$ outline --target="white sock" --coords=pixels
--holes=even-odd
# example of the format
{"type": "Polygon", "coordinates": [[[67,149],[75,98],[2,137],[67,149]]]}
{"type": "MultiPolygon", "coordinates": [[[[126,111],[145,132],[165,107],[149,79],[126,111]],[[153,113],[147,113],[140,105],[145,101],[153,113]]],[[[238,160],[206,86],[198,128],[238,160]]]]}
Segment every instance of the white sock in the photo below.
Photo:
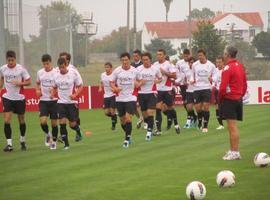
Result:
{"type": "Polygon", "coordinates": [[[147,136],[151,136],[153,134],[151,132],[147,132],[147,136]]]}
{"type": "Polygon", "coordinates": [[[20,136],[20,142],[25,142],[25,136],[20,136]]]}
{"type": "Polygon", "coordinates": [[[12,139],[7,139],[7,144],[11,146],[12,146],[12,139]]]}

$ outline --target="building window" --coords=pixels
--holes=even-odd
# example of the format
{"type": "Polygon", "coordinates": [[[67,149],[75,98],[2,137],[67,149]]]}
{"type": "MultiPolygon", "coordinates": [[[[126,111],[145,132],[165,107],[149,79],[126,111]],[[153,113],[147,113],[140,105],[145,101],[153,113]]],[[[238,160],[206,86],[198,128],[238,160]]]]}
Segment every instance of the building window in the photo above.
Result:
{"type": "Polygon", "coordinates": [[[187,49],[187,43],[181,43],[181,49],[187,49]]]}
{"type": "Polygon", "coordinates": [[[255,35],[255,29],[250,29],[249,33],[250,35],[250,37],[254,37],[255,35]]]}

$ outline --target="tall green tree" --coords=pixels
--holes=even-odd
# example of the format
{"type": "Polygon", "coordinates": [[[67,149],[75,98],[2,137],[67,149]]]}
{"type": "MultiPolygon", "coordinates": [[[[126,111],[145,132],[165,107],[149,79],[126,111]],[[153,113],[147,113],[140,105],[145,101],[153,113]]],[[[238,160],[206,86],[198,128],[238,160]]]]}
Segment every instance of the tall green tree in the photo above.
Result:
{"type": "Polygon", "coordinates": [[[78,60],[82,58],[81,54],[83,46],[78,44],[83,40],[84,36],[78,35],[77,32],[77,27],[81,20],[81,16],[77,12],[70,3],[59,0],[60,1],[53,1],[48,5],[44,6],[40,5],[38,14],[40,25],[40,31],[39,36],[30,36],[30,42],[25,43],[25,53],[27,64],[32,65],[40,65],[40,58],[42,54],[47,53],[47,32],[48,28],[52,29],[57,28],[61,28],[57,30],[53,30],[49,31],[50,40],[51,48],[51,53],[55,64],[59,52],[64,51],[69,51],[69,33],[70,21],[72,26],[73,48],[73,63],[78,64],[83,63],[83,60],[78,60]]]}
{"type": "Polygon", "coordinates": [[[262,32],[258,34],[254,37],[254,38],[252,42],[252,45],[257,48],[258,52],[263,54],[265,56],[270,57],[270,32],[262,32]]]}
{"type": "Polygon", "coordinates": [[[168,14],[170,10],[171,2],[172,4],[173,0],[163,0],[164,5],[166,10],[166,22],[168,22],[168,14]]]}
{"type": "MultiPolygon", "coordinates": [[[[193,9],[191,12],[191,20],[202,20],[209,19],[215,16],[215,12],[211,10],[208,8],[202,8],[202,10],[200,10],[196,8],[197,9],[193,9]]],[[[187,18],[188,20],[188,17],[187,18]]]]}
{"type": "Polygon", "coordinates": [[[223,38],[219,35],[217,33],[213,24],[206,22],[201,22],[196,26],[198,26],[197,31],[193,33],[193,37],[192,48],[194,54],[196,54],[197,50],[201,48],[205,50],[207,52],[207,56],[209,60],[214,61],[217,56],[222,55],[225,47],[225,42],[223,38]]]}
{"type": "Polygon", "coordinates": [[[170,55],[174,55],[178,52],[174,49],[173,50],[173,46],[170,41],[166,41],[159,39],[153,39],[149,45],[145,45],[145,47],[146,51],[150,53],[154,56],[155,56],[157,51],[160,49],[164,49],[167,53],[167,55],[172,56],[170,55]]]}
{"type": "MultiPolygon", "coordinates": [[[[104,37],[101,39],[97,39],[93,40],[90,44],[90,48],[89,48],[91,53],[108,53],[115,52],[119,55],[124,52],[126,51],[126,45],[127,41],[126,39],[126,35],[129,34],[130,44],[132,44],[132,36],[134,33],[134,29],[129,30],[127,34],[127,27],[121,27],[116,30],[113,30],[110,35],[108,35],[104,37]]],[[[137,35],[136,37],[137,41],[136,46],[139,50],[141,47],[141,31],[136,33],[137,35]]],[[[132,51],[133,47],[131,50],[132,51]]]]}

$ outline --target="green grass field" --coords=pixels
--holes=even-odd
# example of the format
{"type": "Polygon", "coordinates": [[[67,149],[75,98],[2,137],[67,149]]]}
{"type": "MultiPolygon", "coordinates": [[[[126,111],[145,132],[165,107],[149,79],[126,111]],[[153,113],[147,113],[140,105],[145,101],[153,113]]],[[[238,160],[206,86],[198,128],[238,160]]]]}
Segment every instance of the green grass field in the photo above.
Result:
{"type": "MultiPolygon", "coordinates": [[[[79,143],[74,142],[74,132],[70,130],[71,148],[65,152],[59,144],[57,151],[51,151],[44,146],[43,136],[38,121],[38,113],[27,113],[27,142],[29,149],[26,153],[19,150],[18,135],[18,127],[13,122],[14,147],[15,151],[11,153],[0,152],[0,200],[41,200],[56,199],[67,200],[71,199],[88,200],[177,200],[186,199],[185,190],[188,183],[195,180],[203,181],[207,190],[206,200],[247,200],[270,199],[270,168],[256,168],[253,163],[253,157],[258,152],[270,153],[270,133],[269,129],[270,117],[269,113],[270,105],[260,106],[245,106],[245,121],[239,124],[241,135],[241,147],[242,161],[225,161],[221,159],[228,147],[228,136],[225,130],[219,132],[215,130],[217,123],[215,119],[213,109],[210,121],[209,133],[204,135],[195,130],[184,130],[181,135],[176,135],[174,130],[166,132],[160,137],[156,137],[149,143],[144,141],[145,134],[143,130],[133,130],[133,143],[129,149],[122,149],[123,133],[118,124],[117,132],[110,131],[110,122],[103,114],[103,110],[82,111],[81,114],[83,130],[92,130],[92,136],[86,137],[79,143]],[[218,172],[225,169],[233,170],[237,178],[235,187],[228,189],[222,189],[217,187],[215,178],[218,172]]],[[[1,132],[0,141],[1,149],[5,144],[3,130],[3,120],[1,116],[0,121],[1,132]]],[[[185,122],[185,114],[183,108],[178,108],[181,125],[185,122]]]]}

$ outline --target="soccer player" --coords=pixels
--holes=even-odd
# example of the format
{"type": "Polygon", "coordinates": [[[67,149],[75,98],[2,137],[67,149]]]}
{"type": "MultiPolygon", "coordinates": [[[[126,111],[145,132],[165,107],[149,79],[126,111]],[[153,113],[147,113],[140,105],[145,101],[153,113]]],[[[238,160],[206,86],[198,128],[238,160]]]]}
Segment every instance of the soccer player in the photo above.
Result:
{"type": "Polygon", "coordinates": [[[106,62],[104,66],[105,68],[105,72],[101,74],[101,78],[100,82],[99,91],[100,92],[104,91],[104,109],[105,115],[111,118],[112,125],[111,129],[114,130],[115,130],[116,125],[117,121],[117,116],[115,112],[116,105],[115,100],[115,94],[112,90],[110,84],[112,80],[112,75],[113,67],[111,63],[110,62],[106,62]]]}
{"type": "Polygon", "coordinates": [[[198,61],[195,62],[192,67],[193,72],[192,74],[193,76],[190,82],[194,84],[194,94],[193,92],[194,98],[195,107],[198,117],[198,128],[202,130],[203,134],[208,132],[208,124],[210,116],[209,107],[210,107],[211,95],[212,84],[211,83],[211,77],[214,77],[216,72],[215,65],[206,58],[206,52],[202,49],[201,49],[197,51],[198,61]],[[203,120],[203,125],[202,123],[203,120]]]}
{"type": "Polygon", "coordinates": [[[242,98],[245,94],[247,89],[247,82],[244,67],[240,62],[236,60],[238,50],[235,47],[229,46],[225,49],[224,58],[226,65],[223,70],[219,92],[219,96],[221,104],[221,113],[222,119],[227,120],[228,129],[230,136],[230,149],[223,158],[225,160],[238,160],[242,158],[239,151],[239,132],[237,126],[237,120],[242,121],[243,119],[243,105],[242,98]]]}
{"type": "Polygon", "coordinates": [[[157,97],[157,93],[156,84],[161,82],[162,78],[162,76],[160,70],[152,65],[152,57],[150,53],[143,53],[142,55],[142,59],[143,65],[142,65],[137,68],[142,79],[139,90],[138,98],[139,102],[143,115],[146,120],[147,124],[147,132],[145,140],[149,142],[152,138],[153,129],[154,123],[154,115],[156,107],[157,97]]]}
{"type": "Polygon", "coordinates": [[[23,94],[23,90],[24,86],[28,86],[31,85],[31,79],[29,74],[27,70],[21,65],[16,63],[16,53],[13,51],[7,51],[6,56],[7,64],[2,66],[0,69],[0,94],[2,89],[3,85],[5,85],[6,93],[2,97],[3,106],[4,122],[4,130],[5,136],[7,140],[7,146],[2,150],[5,152],[10,152],[13,150],[12,137],[12,130],[10,125],[12,117],[12,112],[17,114],[18,118],[20,133],[20,138],[21,150],[24,151],[27,149],[25,141],[26,128],[25,119],[24,114],[25,116],[25,110],[26,106],[25,97],[23,94]]]}
{"type": "Polygon", "coordinates": [[[157,130],[156,135],[161,135],[162,118],[162,114],[161,112],[163,105],[163,103],[166,104],[168,110],[167,113],[167,117],[173,119],[175,125],[175,129],[177,134],[180,134],[180,127],[177,120],[177,115],[176,111],[173,106],[173,98],[172,87],[172,83],[171,78],[176,79],[176,70],[174,66],[170,64],[170,62],[165,59],[166,57],[166,51],[162,49],[161,49],[157,51],[157,59],[158,61],[154,63],[154,66],[159,69],[162,75],[162,82],[161,82],[157,84],[158,96],[156,108],[156,122],[157,130]]]}
{"type": "Polygon", "coordinates": [[[77,122],[78,116],[78,107],[77,109],[78,101],[78,97],[81,92],[83,88],[83,84],[82,79],[75,71],[70,68],[67,68],[66,60],[63,58],[59,58],[58,61],[59,72],[55,76],[55,81],[54,90],[52,90],[52,98],[57,92],[58,96],[58,100],[57,102],[58,108],[58,112],[60,127],[60,131],[62,139],[64,143],[64,149],[69,149],[68,133],[66,128],[67,120],[69,121],[70,128],[76,131],[76,141],[80,141],[82,136],[80,128],[77,122]]]}
{"type": "Polygon", "coordinates": [[[224,66],[224,58],[221,56],[220,56],[216,58],[216,70],[217,72],[215,77],[213,77],[213,85],[215,88],[215,98],[216,116],[217,120],[219,124],[219,126],[215,129],[220,130],[224,129],[224,127],[222,119],[220,115],[220,104],[218,96],[220,84],[221,82],[221,76],[224,66]]]}
{"type": "Polygon", "coordinates": [[[36,94],[40,99],[39,106],[39,110],[40,124],[41,128],[45,134],[45,146],[50,146],[51,151],[56,149],[56,144],[58,133],[57,118],[58,120],[57,109],[57,98],[51,96],[51,90],[53,90],[54,82],[55,82],[54,78],[56,74],[57,71],[53,67],[51,62],[52,60],[50,55],[46,54],[44,54],[41,59],[43,67],[44,68],[40,69],[37,73],[36,88],[36,94]],[[47,119],[49,115],[51,122],[52,131],[50,134],[49,127],[48,128],[47,119]],[[50,143],[51,135],[52,132],[52,135],[52,143],[50,143]]]}
{"type": "MultiPolygon", "coordinates": [[[[182,74],[186,77],[186,74],[189,70],[190,69],[189,66],[190,50],[188,49],[184,49],[183,52],[183,59],[179,60],[176,64],[177,71],[182,74]]],[[[186,78],[185,78],[181,81],[180,83],[179,81],[181,93],[183,104],[184,102],[184,107],[187,111],[186,102],[186,93],[187,87],[186,78]]],[[[185,128],[187,128],[189,126],[187,122],[184,127],[185,128]]],[[[187,117],[188,115],[188,110],[187,112],[187,117]]],[[[187,120],[188,122],[188,119],[187,120]]]]}
{"type": "MultiPolygon", "coordinates": [[[[133,51],[133,63],[132,61],[131,65],[136,68],[142,65],[143,64],[141,58],[142,53],[141,52],[141,51],[137,49],[133,51]]],[[[137,127],[138,129],[141,128],[142,123],[144,122],[144,129],[147,129],[147,124],[145,120],[147,119],[143,118],[140,107],[138,101],[137,103],[137,108],[135,114],[138,120],[137,123],[137,127]]]]}
{"type": "Polygon", "coordinates": [[[193,84],[190,83],[190,81],[192,78],[192,72],[193,74],[192,66],[195,61],[196,63],[196,59],[194,57],[190,57],[188,61],[189,65],[189,69],[184,75],[183,73],[182,77],[187,80],[185,80],[187,85],[186,92],[186,98],[185,102],[187,111],[188,112],[187,121],[186,125],[183,127],[188,129],[191,128],[193,126],[195,126],[197,119],[197,117],[195,113],[193,108],[194,106],[194,97],[193,92],[194,94],[194,88],[193,84]]]}
{"type": "MultiPolygon", "coordinates": [[[[60,57],[65,59],[67,64],[67,68],[70,69],[74,70],[78,75],[80,78],[81,76],[78,70],[75,66],[70,63],[71,61],[71,56],[70,54],[66,52],[63,52],[59,54],[59,59],[60,57]]],[[[81,125],[81,121],[79,115],[79,103],[78,106],[75,108],[77,108],[78,116],[77,123],[79,127],[81,125]]],[[[78,140],[79,138],[81,139],[80,135],[76,134],[75,140],[78,140]]]]}
{"type": "Polygon", "coordinates": [[[132,117],[136,111],[137,91],[136,91],[140,83],[141,79],[137,69],[130,65],[130,53],[123,53],[120,57],[122,65],[118,67],[113,71],[112,78],[111,86],[114,92],[117,93],[116,100],[116,105],[120,119],[122,128],[125,133],[125,139],[123,143],[123,148],[128,148],[131,142],[132,126],[132,117]]]}

